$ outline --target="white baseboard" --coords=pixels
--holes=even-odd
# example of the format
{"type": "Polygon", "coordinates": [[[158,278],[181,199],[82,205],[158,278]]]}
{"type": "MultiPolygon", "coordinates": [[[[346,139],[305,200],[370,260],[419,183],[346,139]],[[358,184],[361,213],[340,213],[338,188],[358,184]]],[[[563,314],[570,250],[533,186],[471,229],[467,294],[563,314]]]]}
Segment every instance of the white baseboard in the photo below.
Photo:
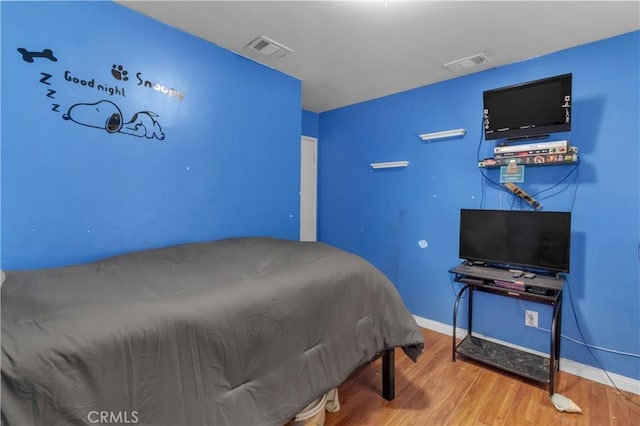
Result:
{"type": "MultiPolygon", "coordinates": [[[[560,370],[580,377],[613,387],[613,385],[607,376],[607,373],[619,389],[634,393],[640,395],[640,381],[635,379],[610,372],[605,372],[598,368],[584,364],[565,358],[560,358],[560,370]]],[[[413,316],[419,326],[446,335],[453,336],[453,326],[414,315],[413,316]]],[[[542,356],[548,356],[548,354],[532,350],[532,349],[515,345],[511,343],[474,333],[477,336],[500,344],[527,352],[542,356]]],[[[456,326],[456,336],[465,336],[468,330],[456,326]]]]}

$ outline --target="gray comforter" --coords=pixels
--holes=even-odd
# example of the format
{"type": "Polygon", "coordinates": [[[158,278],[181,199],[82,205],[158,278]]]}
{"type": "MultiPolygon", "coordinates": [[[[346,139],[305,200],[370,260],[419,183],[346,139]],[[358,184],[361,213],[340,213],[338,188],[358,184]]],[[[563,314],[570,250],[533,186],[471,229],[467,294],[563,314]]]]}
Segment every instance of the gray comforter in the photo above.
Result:
{"type": "Polygon", "coordinates": [[[415,361],[423,349],[423,336],[390,281],[369,263],[357,256],[320,243],[305,243],[266,238],[245,238],[182,245],[127,254],[83,265],[28,271],[6,271],[7,278],[2,287],[2,421],[5,426],[90,424],[195,425],[279,425],[291,418],[315,398],[341,383],[354,369],[385,349],[400,346],[415,361]]]}

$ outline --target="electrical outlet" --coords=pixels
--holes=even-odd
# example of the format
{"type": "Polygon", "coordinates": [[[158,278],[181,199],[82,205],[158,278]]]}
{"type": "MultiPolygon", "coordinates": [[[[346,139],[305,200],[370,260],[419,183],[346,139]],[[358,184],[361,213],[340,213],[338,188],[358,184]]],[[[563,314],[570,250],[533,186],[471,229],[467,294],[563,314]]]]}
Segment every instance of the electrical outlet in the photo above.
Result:
{"type": "Polygon", "coordinates": [[[536,311],[526,310],[525,313],[525,325],[530,327],[534,327],[537,328],[538,326],[538,312],[536,311]]]}

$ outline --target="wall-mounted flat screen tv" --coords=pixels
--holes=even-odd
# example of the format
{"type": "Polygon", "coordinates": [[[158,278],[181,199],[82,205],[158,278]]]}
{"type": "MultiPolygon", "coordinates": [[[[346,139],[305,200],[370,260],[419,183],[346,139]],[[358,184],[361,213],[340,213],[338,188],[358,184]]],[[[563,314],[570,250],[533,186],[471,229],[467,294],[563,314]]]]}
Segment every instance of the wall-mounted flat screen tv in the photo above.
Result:
{"type": "Polygon", "coordinates": [[[569,73],[491,90],[483,92],[484,135],[486,140],[493,140],[497,139],[514,140],[540,137],[553,133],[571,131],[571,123],[572,73],[569,73]]]}
{"type": "Polygon", "coordinates": [[[460,217],[459,258],[469,261],[486,263],[495,266],[512,267],[551,272],[569,272],[570,260],[571,212],[552,212],[509,210],[485,210],[461,209],[460,217]]]}

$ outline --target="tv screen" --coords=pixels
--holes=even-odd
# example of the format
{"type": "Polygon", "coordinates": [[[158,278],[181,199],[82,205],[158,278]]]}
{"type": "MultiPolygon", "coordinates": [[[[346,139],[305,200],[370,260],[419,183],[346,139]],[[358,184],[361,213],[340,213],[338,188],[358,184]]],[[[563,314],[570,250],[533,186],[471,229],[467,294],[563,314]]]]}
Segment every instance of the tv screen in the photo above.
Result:
{"type": "Polygon", "coordinates": [[[564,74],[556,76],[496,89],[483,92],[484,120],[484,130],[485,140],[504,139],[523,139],[537,137],[553,133],[571,131],[571,112],[572,74],[564,74]]]}
{"type": "Polygon", "coordinates": [[[570,254],[571,212],[550,212],[530,211],[461,209],[460,216],[459,258],[466,260],[508,267],[519,267],[552,272],[569,272],[570,254]]]}

